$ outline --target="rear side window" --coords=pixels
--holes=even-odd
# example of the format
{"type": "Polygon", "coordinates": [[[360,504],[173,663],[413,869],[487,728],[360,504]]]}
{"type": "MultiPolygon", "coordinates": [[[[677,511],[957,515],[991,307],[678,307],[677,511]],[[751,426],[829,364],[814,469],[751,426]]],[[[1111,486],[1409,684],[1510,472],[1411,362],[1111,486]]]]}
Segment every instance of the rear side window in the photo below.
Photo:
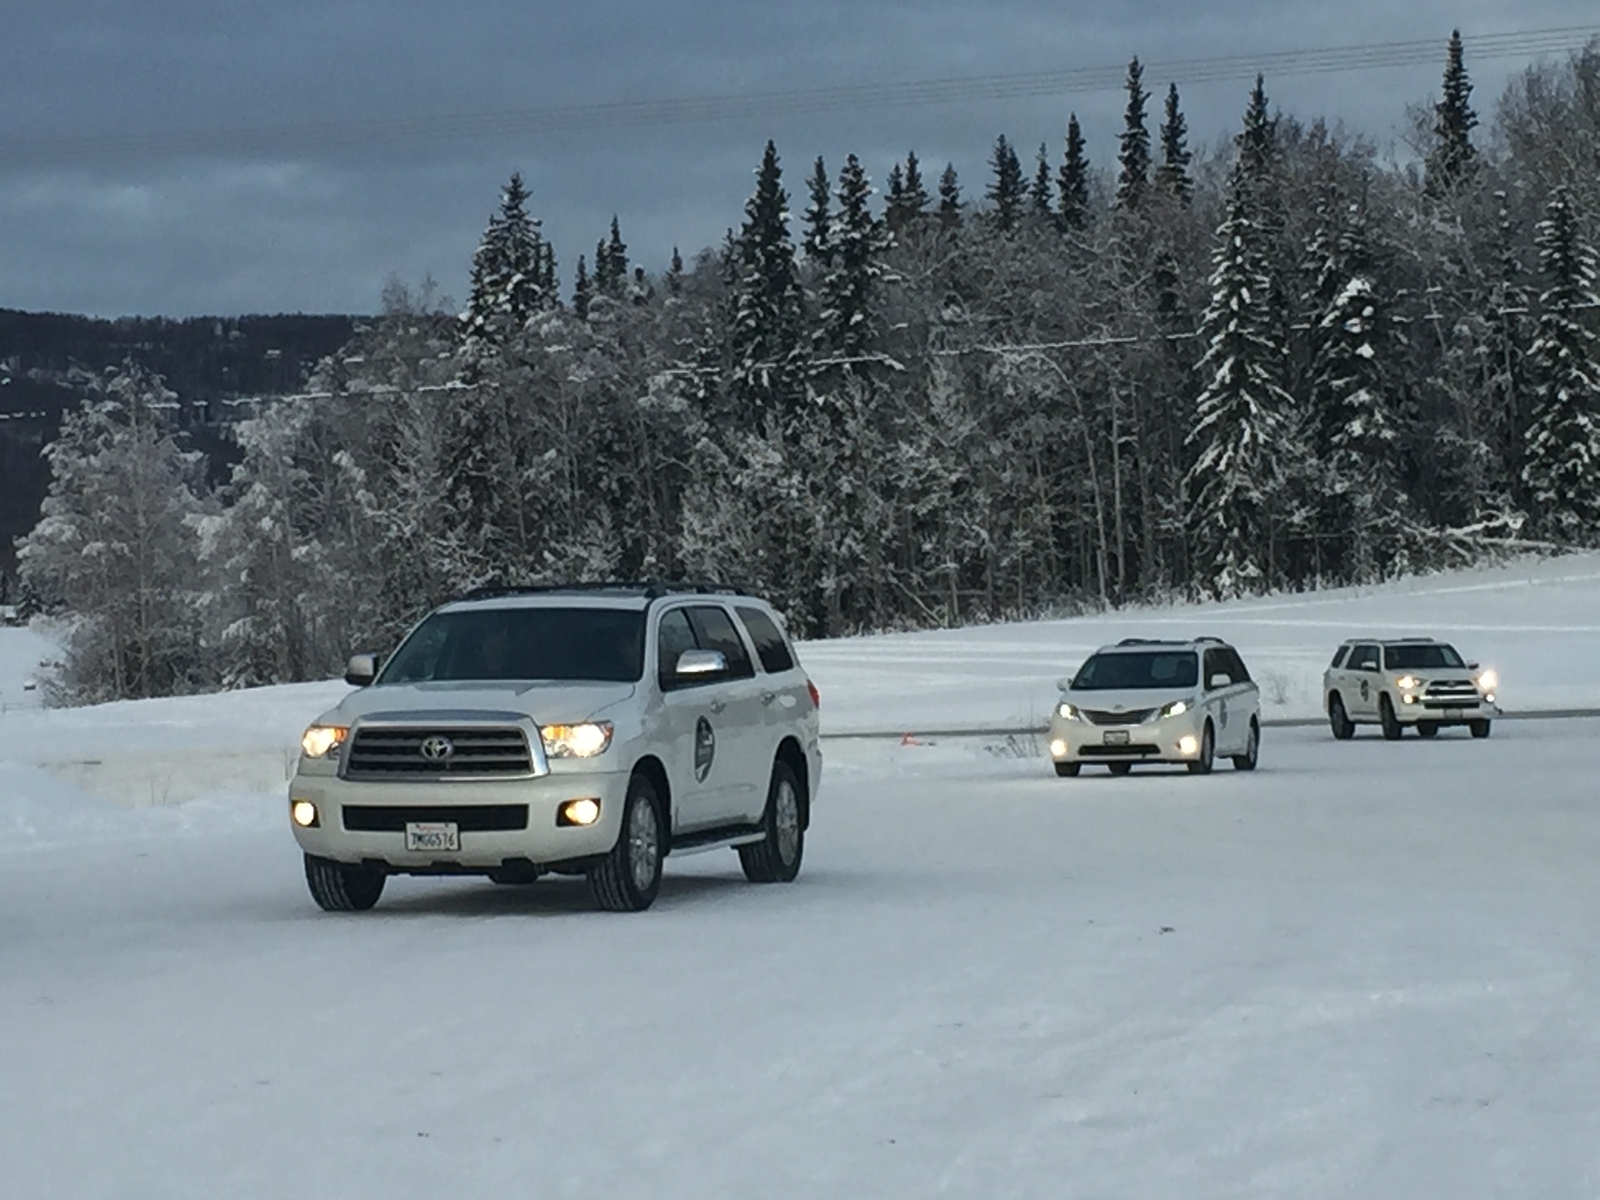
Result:
{"type": "Polygon", "coordinates": [[[1251,682],[1250,675],[1236,649],[1230,646],[1218,651],[1234,683],[1246,683],[1251,682]]]}
{"type": "Polygon", "coordinates": [[[754,674],[753,663],[728,613],[723,608],[712,606],[694,606],[685,610],[695,630],[700,648],[722,652],[728,664],[728,673],[725,678],[736,679],[751,678],[754,674]]]}
{"type": "Polygon", "coordinates": [[[764,612],[757,608],[739,607],[736,611],[754,645],[764,671],[770,674],[782,673],[793,669],[795,665],[794,658],[782,633],[772,619],[764,612]]]}
{"type": "Polygon", "coordinates": [[[1341,667],[1350,650],[1350,646],[1342,646],[1336,651],[1329,667],[1336,669],[1341,667]]]}
{"type": "Polygon", "coordinates": [[[1230,684],[1239,681],[1233,673],[1227,660],[1227,655],[1225,651],[1216,649],[1209,649],[1204,652],[1204,678],[1207,689],[1211,688],[1213,677],[1220,675],[1225,676],[1230,684]]]}

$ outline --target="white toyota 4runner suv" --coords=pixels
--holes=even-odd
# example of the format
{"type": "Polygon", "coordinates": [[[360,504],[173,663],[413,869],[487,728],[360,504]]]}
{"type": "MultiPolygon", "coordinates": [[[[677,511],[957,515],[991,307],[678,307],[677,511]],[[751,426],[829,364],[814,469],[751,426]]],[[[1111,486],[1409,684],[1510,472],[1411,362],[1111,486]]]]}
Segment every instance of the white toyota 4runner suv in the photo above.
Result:
{"type": "Polygon", "coordinates": [[[1501,714],[1496,704],[1497,673],[1464,661],[1452,645],[1429,638],[1406,638],[1397,640],[1351,639],[1340,645],[1323,677],[1325,706],[1334,738],[1345,741],[1353,736],[1357,724],[1379,724],[1387,740],[1399,739],[1406,725],[1414,725],[1420,737],[1433,737],[1442,726],[1467,725],[1475,738],[1489,737],[1492,718],[1501,714]]]}
{"type": "Polygon", "coordinates": [[[596,901],[607,910],[639,911],[653,903],[667,854],[733,846],[752,882],[786,882],[796,878],[821,769],[817,695],[770,605],[742,593],[705,586],[620,584],[485,591],[445,605],[421,620],[381,668],[375,655],[354,656],[345,679],[359,688],[307,729],[289,793],[289,814],[312,896],[327,911],[372,908],[390,874],[478,874],[501,883],[530,883],[546,872],[587,875],[596,901]]]}
{"type": "Polygon", "coordinates": [[[1130,638],[1096,651],[1071,678],[1060,681],[1061,692],[1050,725],[1050,751],[1057,775],[1076,776],[1084,763],[1105,764],[1114,775],[1126,775],[1135,763],[1183,763],[1191,773],[1210,773],[1216,754],[1228,755],[1237,770],[1253,770],[1257,765],[1260,740],[1259,692],[1235,649],[1213,637],[1184,642],[1130,638]]]}

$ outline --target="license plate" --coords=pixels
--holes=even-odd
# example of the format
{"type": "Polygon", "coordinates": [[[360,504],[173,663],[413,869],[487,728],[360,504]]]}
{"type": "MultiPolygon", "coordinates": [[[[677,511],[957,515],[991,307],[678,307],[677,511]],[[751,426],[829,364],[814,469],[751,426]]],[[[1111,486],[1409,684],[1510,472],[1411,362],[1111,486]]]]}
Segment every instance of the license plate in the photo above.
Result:
{"type": "Polygon", "coordinates": [[[407,851],[460,851],[459,825],[454,822],[408,822],[405,827],[406,847],[407,851]]]}
{"type": "Polygon", "coordinates": [[[1130,733],[1126,730],[1111,730],[1104,733],[1103,740],[1104,745],[1127,745],[1130,740],[1130,733]]]}
{"type": "Polygon", "coordinates": [[[1444,713],[1445,719],[1452,720],[1457,720],[1462,718],[1464,714],[1463,710],[1459,708],[1445,708],[1444,713]]]}

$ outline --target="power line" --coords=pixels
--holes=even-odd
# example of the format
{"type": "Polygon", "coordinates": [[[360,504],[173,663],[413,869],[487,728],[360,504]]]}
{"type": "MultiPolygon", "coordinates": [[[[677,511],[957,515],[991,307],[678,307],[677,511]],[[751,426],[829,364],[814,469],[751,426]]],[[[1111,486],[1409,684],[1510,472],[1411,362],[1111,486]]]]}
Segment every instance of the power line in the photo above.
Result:
{"type": "MultiPolygon", "coordinates": [[[[455,141],[757,120],[869,108],[914,107],[1111,91],[1123,87],[1126,64],[1033,72],[956,77],[807,89],[661,98],[447,114],[417,114],[369,121],[300,123],[275,126],[72,136],[0,135],[0,163],[16,166],[55,166],[131,158],[288,153],[434,141],[455,141]]],[[[1438,38],[1233,55],[1155,60],[1144,64],[1147,76],[1184,85],[1251,80],[1258,73],[1274,78],[1442,64],[1443,42],[1438,38]]],[[[1469,62],[1578,52],[1600,35],[1598,24],[1485,34],[1467,41],[1469,62]]]]}

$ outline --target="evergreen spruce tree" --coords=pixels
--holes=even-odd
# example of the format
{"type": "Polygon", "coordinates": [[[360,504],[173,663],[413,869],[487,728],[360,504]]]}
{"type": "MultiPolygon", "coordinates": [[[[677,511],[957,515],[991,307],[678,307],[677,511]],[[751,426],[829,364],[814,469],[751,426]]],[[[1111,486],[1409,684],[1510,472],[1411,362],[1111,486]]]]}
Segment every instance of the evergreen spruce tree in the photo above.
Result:
{"type": "Polygon", "coordinates": [[[682,297],[683,287],[684,265],[678,247],[674,245],[669,268],[666,279],[666,284],[669,296],[675,298],[682,297]]]}
{"type": "Polygon", "coordinates": [[[1278,379],[1284,354],[1270,307],[1267,257],[1242,162],[1231,175],[1226,218],[1220,229],[1209,304],[1201,324],[1206,348],[1197,369],[1204,382],[1187,444],[1194,458],[1184,484],[1191,530],[1193,583],[1204,594],[1230,596],[1258,591],[1271,583],[1274,507],[1279,501],[1285,476],[1280,458],[1290,402],[1278,379]]]}
{"type": "Polygon", "coordinates": [[[1089,215],[1089,168],[1085,153],[1085,143],[1077,117],[1074,113],[1069,116],[1067,129],[1065,154],[1058,178],[1059,203],[1058,218],[1061,229],[1069,231],[1078,231],[1087,227],[1089,215]]]}
{"type": "Polygon", "coordinates": [[[817,156],[808,184],[810,202],[804,214],[804,231],[802,245],[807,258],[825,268],[831,260],[829,237],[831,222],[831,187],[823,157],[817,156]]]}
{"type": "Polygon", "coordinates": [[[463,320],[469,336],[501,340],[523,325],[533,313],[553,306],[556,297],[546,281],[553,277],[554,261],[540,233],[540,222],[529,217],[526,208],[529,196],[519,173],[514,173],[503,191],[499,210],[492,217],[473,260],[469,301],[463,320]]]}
{"type": "Polygon", "coordinates": [[[1268,99],[1264,89],[1264,77],[1258,74],[1250,95],[1241,132],[1235,138],[1244,183],[1247,189],[1257,192],[1272,181],[1277,171],[1280,156],[1276,120],[1270,116],[1268,99]]]}
{"type": "Polygon", "coordinates": [[[841,172],[836,197],[838,204],[829,239],[834,251],[833,266],[822,282],[820,322],[824,351],[840,358],[858,358],[867,354],[876,331],[872,307],[874,286],[882,272],[881,255],[889,240],[868,209],[873,188],[856,156],[851,154],[841,172]]]}
{"type": "Polygon", "coordinates": [[[1404,349],[1404,340],[1390,321],[1374,284],[1375,274],[1365,216],[1358,206],[1352,206],[1340,229],[1321,239],[1326,251],[1320,267],[1317,293],[1326,299],[1316,319],[1314,360],[1311,365],[1311,403],[1314,450],[1322,469],[1322,508],[1338,551],[1336,564],[1348,578],[1369,579],[1389,573],[1403,554],[1408,503],[1399,482],[1399,427],[1393,408],[1393,357],[1404,349]]]}
{"type": "Polygon", "coordinates": [[[736,407],[736,420],[756,429],[769,417],[784,423],[792,422],[800,403],[803,338],[803,301],[789,229],[788,195],[782,185],[781,169],[774,142],[768,141],[758,173],[756,190],[745,206],[746,218],[738,235],[733,308],[729,338],[732,361],[730,388],[736,407]]]}
{"type": "Polygon", "coordinates": [[[914,151],[908,153],[905,165],[902,206],[907,217],[912,221],[918,220],[925,215],[930,198],[921,175],[919,162],[914,151]]]}
{"type": "Polygon", "coordinates": [[[1000,230],[1009,232],[1015,228],[1021,215],[1026,195],[1026,186],[1017,154],[1002,133],[998,138],[991,153],[990,162],[993,178],[986,196],[994,204],[995,222],[1000,230]]]}
{"type": "Polygon", "coordinates": [[[1497,269],[1482,319],[1486,333],[1483,346],[1485,384],[1492,403],[1494,438],[1501,462],[1501,482],[1514,503],[1525,509],[1528,503],[1523,484],[1524,453],[1526,444],[1529,403],[1526,359],[1528,318],[1532,299],[1517,250],[1518,229],[1505,191],[1496,192],[1497,222],[1494,246],[1497,269]]]}
{"type": "Polygon", "coordinates": [[[606,244],[609,272],[615,287],[618,291],[628,275],[627,245],[621,239],[618,217],[614,214],[610,224],[609,238],[606,244]]]}
{"type": "Polygon", "coordinates": [[[1466,178],[1475,164],[1475,150],[1471,141],[1471,131],[1478,125],[1478,117],[1470,105],[1472,86],[1464,64],[1462,39],[1459,30],[1454,30],[1448,44],[1441,100],[1435,107],[1434,144],[1426,162],[1426,186],[1429,194],[1437,198],[1454,191],[1466,178]]]}
{"type": "Polygon", "coordinates": [[[1167,95],[1163,122],[1160,133],[1162,153],[1162,160],[1156,175],[1158,185],[1186,209],[1192,204],[1194,185],[1189,173],[1192,154],[1188,148],[1186,123],[1180,108],[1178,88],[1172,84],[1167,95]]]}
{"type": "Polygon", "coordinates": [[[1150,96],[1142,87],[1143,68],[1136,56],[1129,64],[1125,87],[1128,97],[1123,131],[1119,136],[1119,175],[1116,193],[1116,207],[1129,211],[1139,208],[1149,186],[1151,159],[1151,141],[1146,122],[1146,104],[1150,96]]]}
{"type": "Polygon", "coordinates": [[[960,227],[963,219],[963,205],[957,172],[952,163],[949,163],[941,174],[938,190],[939,198],[938,216],[942,227],[948,230],[960,227]]]}
{"type": "Polygon", "coordinates": [[[1041,143],[1037,154],[1036,171],[1030,191],[1031,212],[1042,221],[1048,221],[1052,214],[1051,192],[1052,188],[1051,172],[1046,144],[1041,143]]]}
{"type": "Polygon", "coordinates": [[[1569,187],[1557,187],[1535,235],[1544,284],[1535,339],[1528,352],[1528,366],[1534,381],[1534,404],[1527,432],[1523,477],[1535,529],[1543,536],[1571,544],[1592,544],[1600,539],[1600,338],[1584,321],[1599,303],[1595,253],[1583,238],[1569,187]]]}
{"type": "Polygon", "coordinates": [[[903,212],[904,196],[904,176],[902,166],[896,162],[892,167],[888,178],[885,200],[885,221],[891,232],[898,232],[906,224],[903,212]]]}
{"type": "Polygon", "coordinates": [[[577,263],[572,302],[573,312],[579,319],[587,320],[592,293],[591,284],[584,257],[580,255],[577,263]]]}

